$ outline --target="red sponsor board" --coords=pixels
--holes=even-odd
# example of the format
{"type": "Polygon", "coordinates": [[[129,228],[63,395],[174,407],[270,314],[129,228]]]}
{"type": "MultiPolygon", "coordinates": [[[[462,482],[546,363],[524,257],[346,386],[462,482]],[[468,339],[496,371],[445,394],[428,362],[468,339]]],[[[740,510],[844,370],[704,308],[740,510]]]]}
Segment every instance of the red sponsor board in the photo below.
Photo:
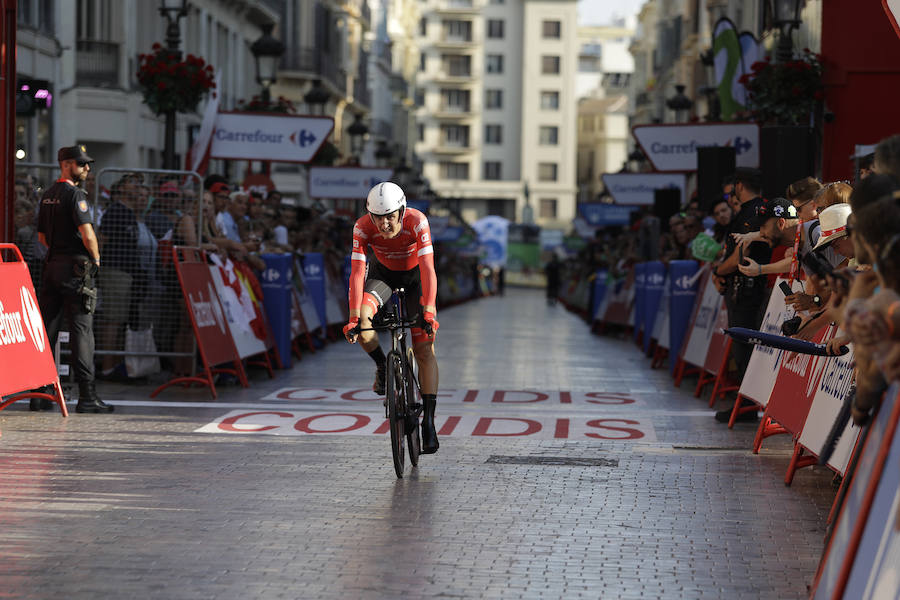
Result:
{"type": "Polygon", "coordinates": [[[197,384],[209,387],[214,398],[217,396],[213,380],[213,372],[225,372],[235,375],[244,388],[249,386],[236,346],[229,330],[226,317],[215,288],[207,261],[205,252],[197,248],[175,246],[173,250],[174,261],[188,314],[190,318],[204,370],[198,377],[176,377],[152,392],[151,397],[155,396],[168,386],[197,384]],[[232,367],[212,369],[214,365],[222,365],[229,362],[232,367]]]}
{"type": "MultiPolygon", "coordinates": [[[[781,359],[775,382],[766,410],[766,415],[774,420],[795,437],[801,433],[825,367],[830,357],[784,352],[781,359]]],[[[826,325],[815,335],[812,342],[823,343],[834,336],[834,328],[826,325]]]]}
{"type": "Polygon", "coordinates": [[[38,393],[15,396],[0,404],[0,409],[19,399],[31,397],[47,398],[57,402],[65,416],[67,412],[59,388],[58,376],[52,351],[27,267],[17,247],[11,244],[0,244],[0,396],[7,396],[53,384],[57,390],[54,396],[38,393]],[[18,260],[4,263],[3,256],[7,252],[18,260]]]}

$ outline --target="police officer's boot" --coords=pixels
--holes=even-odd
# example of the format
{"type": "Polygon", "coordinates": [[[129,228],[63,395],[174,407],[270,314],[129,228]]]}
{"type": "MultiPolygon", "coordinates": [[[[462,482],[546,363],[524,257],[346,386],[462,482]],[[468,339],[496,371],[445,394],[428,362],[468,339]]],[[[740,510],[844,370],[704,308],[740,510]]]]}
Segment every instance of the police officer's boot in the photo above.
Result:
{"type": "Polygon", "coordinates": [[[434,415],[436,404],[436,399],[434,395],[430,394],[423,394],[423,400],[424,406],[422,426],[422,443],[421,454],[431,454],[437,452],[439,444],[434,423],[434,415]]]}
{"type": "Polygon", "coordinates": [[[79,383],[79,398],[75,410],[78,413],[109,413],[114,411],[114,406],[105,403],[97,395],[94,382],[87,382],[85,383],[79,383]]]}

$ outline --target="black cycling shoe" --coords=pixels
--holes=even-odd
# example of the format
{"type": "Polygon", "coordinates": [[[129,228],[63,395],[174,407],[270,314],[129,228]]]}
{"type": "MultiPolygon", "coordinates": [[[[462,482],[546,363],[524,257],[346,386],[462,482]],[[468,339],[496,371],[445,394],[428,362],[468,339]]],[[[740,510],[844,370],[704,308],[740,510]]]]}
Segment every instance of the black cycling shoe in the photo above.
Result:
{"type": "Polygon", "coordinates": [[[376,371],[375,381],[373,385],[373,390],[377,395],[381,396],[385,395],[385,382],[386,376],[384,367],[379,366],[376,371]]]}
{"type": "Polygon", "coordinates": [[[431,400],[425,399],[422,426],[422,441],[421,454],[432,454],[437,452],[439,445],[437,434],[434,423],[434,415],[436,400],[431,400]]]}

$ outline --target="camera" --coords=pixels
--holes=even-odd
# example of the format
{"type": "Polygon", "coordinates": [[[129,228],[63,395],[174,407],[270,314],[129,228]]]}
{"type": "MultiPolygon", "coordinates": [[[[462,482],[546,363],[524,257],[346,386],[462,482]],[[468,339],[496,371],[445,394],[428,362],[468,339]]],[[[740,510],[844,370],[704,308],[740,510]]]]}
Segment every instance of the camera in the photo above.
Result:
{"type": "Polygon", "coordinates": [[[813,274],[822,279],[833,275],[833,270],[831,266],[827,261],[817,254],[813,252],[807,252],[802,258],[803,265],[813,274]]]}
{"type": "Polygon", "coordinates": [[[782,323],[781,328],[782,334],[788,337],[795,335],[799,330],[802,320],[801,316],[795,316],[787,320],[782,323]]]}

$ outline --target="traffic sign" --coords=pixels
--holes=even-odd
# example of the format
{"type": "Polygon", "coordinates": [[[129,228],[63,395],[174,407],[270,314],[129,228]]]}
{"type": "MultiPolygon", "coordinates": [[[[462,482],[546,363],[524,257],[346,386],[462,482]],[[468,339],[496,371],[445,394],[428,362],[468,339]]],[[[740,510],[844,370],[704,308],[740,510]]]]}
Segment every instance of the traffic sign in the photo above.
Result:
{"type": "Polygon", "coordinates": [[[309,117],[238,112],[234,113],[219,112],[216,117],[215,131],[212,137],[210,156],[214,158],[248,160],[262,160],[284,162],[309,162],[324,143],[334,127],[334,120],[329,117],[309,117]]]}
{"type": "Polygon", "coordinates": [[[682,174],[654,173],[604,173],[602,178],[605,188],[614,199],[615,204],[630,205],[654,205],[654,190],[672,188],[680,190],[682,201],[685,197],[686,176],[682,174]]]}
{"type": "Polygon", "coordinates": [[[736,167],[759,167],[759,125],[752,123],[709,123],[702,124],[639,125],[633,127],[632,131],[636,140],[656,170],[662,172],[691,172],[697,170],[697,148],[707,146],[730,146],[736,149],[736,167]]]}

